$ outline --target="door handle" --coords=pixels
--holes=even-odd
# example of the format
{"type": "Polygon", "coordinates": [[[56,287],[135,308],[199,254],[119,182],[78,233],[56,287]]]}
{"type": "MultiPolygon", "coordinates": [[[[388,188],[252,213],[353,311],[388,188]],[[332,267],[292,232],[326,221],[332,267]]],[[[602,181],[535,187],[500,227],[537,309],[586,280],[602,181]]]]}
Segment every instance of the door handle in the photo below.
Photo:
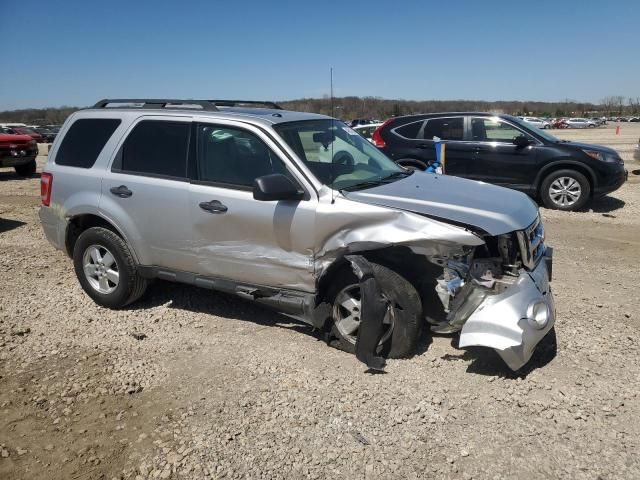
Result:
{"type": "Polygon", "coordinates": [[[223,204],[218,200],[212,200],[208,202],[203,202],[199,203],[199,207],[204,210],[211,213],[218,214],[227,212],[228,207],[223,204]]]}
{"type": "Polygon", "coordinates": [[[124,185],[119,185],[121,186],[109,188],[112,194],[121,198],[127,198],[132,196],[133,192],[130,190],[124,185]]]}
{"type": "Polygon", "coordinates": [[[432,146],[433,145],[425,144],[420,144],[416,145],[416,148],[423,149],[431,148],[432,146]]]}

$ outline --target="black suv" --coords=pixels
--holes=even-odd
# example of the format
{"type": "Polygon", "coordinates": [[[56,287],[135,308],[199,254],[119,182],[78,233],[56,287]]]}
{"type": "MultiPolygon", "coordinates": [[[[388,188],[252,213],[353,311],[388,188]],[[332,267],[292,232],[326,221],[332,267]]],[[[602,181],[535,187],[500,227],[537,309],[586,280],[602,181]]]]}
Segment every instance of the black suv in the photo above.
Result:
{"type": "Polygon", "coordinates": [[[557,139],[545,131],[536,128],[513,116],[484,113],[440,113],[398,117],[388,120],[373,133],[372,140],[377,147],[399,164],[408,168],[423,170],[435,161],[434,136],[446,142],[445,171],[448,174],[491,183],[519,190],[539,199],[549,208],[564,210],[578,210],[592,198],[604,195],[617,189],[625,182],[627,175],[623,161],[615,150],[601,146],[578,143],[557,139]]]}

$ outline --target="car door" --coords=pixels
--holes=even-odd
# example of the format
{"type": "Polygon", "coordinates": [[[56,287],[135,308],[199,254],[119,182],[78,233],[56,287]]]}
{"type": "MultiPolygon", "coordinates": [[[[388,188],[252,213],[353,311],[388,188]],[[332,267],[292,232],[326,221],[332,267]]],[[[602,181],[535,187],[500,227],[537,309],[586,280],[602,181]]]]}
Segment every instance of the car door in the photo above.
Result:
{"type": "Polygon", "coordinates": [[[166,267],[179,270],[189,270],[194,263],[187,247],[191,241],[190,224],[185,214],[188,208],[189,186],[187,175],[187,155],[190,139],[191,119],[187,117],[154,116],[140,118],[131,126],[117,150],[103,179],[100,206],[102,214],[120,228],[133,248],[142,265],[166,267]]]}
{"type": "Polygon", "coordinates": [[[523,130],[505,120],[495,117],[478,117],[470,116],[469,128],[474,152],[473,160],[469,166],[469,178],[525,191],[529,190],[535,178],[538,169],[537,164],[536,147],[540,142],[523,130]],[[514,138],[523,135],[530,140],[530,145],[521,147],[517,146],[512,142],[514,138]]]}
{"type": "Polygon", "coordinates": [[[231,121],[221,121],[216,123],[199,123],[194,130],[196,153],[190,189],[189,213],[193,235],[192,247],[197,257],[196,272],[202,275],[231,280],[235,282],[286,288],[311,292],[316,288],[313,274],[313,252],[317,198],[315,190],[296,170],[294,166],[272,139],[255,126],[231,121]],[[304,200],[288,201],[258,201],[253,198],[252,186],[256,177],[279,172],[288,177],[305,192],[304,200]]]}

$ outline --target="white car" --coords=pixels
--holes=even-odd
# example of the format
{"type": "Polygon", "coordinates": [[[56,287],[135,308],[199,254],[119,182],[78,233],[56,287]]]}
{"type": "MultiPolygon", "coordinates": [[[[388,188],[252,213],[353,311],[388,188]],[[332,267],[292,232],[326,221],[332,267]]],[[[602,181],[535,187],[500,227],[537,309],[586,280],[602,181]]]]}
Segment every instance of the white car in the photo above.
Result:
{"type": "Polygon", "coordinates": [[[570,118],[565,121],[570,128],[594,128],[598,125],[594,121],[584,118],[570,118]]]}
{"type": "Polygon", "coordinates": [[[366,125],[360,125],[352,128],[355,131],[365,138],[370,142],[373,143],[372,138],[373,132],[379,127],[383,124],[382,122],[380,123],[374,123],[366,125]]]}
{"type": "Polygon", "coordinates": [[[547,129],[551,128],[551,124],[547,121],[539,118],[537,117],[522,117],[522,120],[538,128],[543,129],[547,129]]]}

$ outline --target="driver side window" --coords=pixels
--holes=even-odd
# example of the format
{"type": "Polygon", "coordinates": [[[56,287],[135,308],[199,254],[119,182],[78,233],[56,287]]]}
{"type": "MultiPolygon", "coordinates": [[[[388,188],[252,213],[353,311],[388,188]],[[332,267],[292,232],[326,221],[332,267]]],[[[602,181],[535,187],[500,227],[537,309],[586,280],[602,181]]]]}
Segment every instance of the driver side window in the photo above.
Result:
{"type": "Polygon", "coordinates": [[[255,178],[274,173],[282,174],[290,178],[293,182],[297,183],[278,156],[272,152],[268,146],[253,133],[233,127],[209,125],[198,125],[197,166],[197,177],[199,181],[226,185],[243,189],[251,188],[255,178]]]}
{"type": "Polygon", "coordinates": [[[493,118],[480,118],[476,117],[471,119],[471,129],[473,141],[497,142],[506,143],[512,143],[514,138],[525,135],[522,131],[500,120],[497,120],[493,118]]]}

